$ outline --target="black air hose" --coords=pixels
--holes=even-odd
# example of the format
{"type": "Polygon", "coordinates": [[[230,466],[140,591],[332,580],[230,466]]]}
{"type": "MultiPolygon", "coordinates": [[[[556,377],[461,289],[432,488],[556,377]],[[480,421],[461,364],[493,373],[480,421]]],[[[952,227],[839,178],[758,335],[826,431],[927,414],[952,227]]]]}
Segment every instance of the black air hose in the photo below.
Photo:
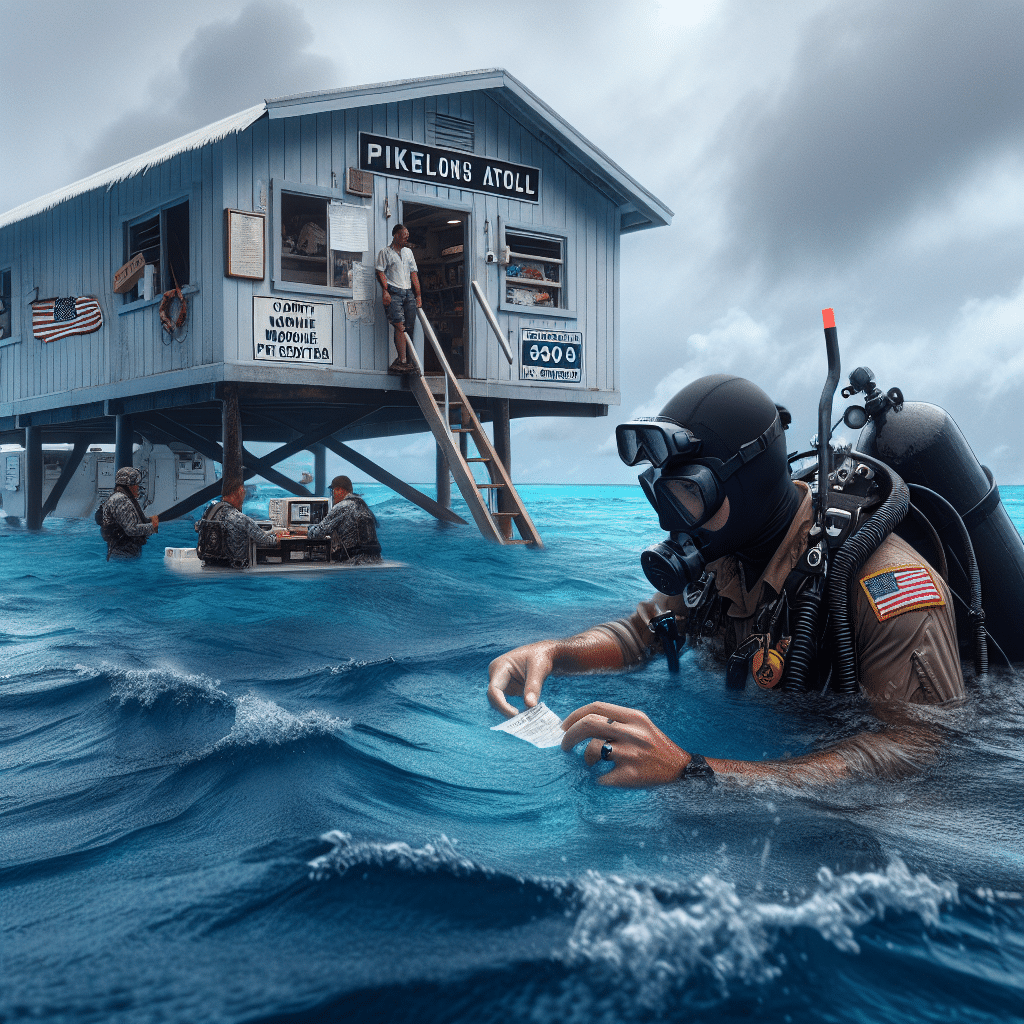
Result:
{"type": "Polygon", "coordinates": [[[791,645],[786,659],[785,674],[780,687],[783,692],[794,692],[805,693],[812,689],[812,681],[817,659],[818,624],[823,596],[822,576],[813,580],[800,597],[794,609],[794,623],[791,645]]]}
{"type": "Polygon", "coordinates": [[[975,663],[977,672],[980,676],[986,675],[988,668],[987,635],[985,625],[985,615],[982,605],[982,598],[980,574],[971,538],[963,519],[947,499],[935,491],[923,485],[911,484],[910,487],[934,500],[951,516],[952,522],[958,529],[963,549],[967,559],[967,572],[970,588],[970,607],[969,616],[974,632],[975,663]]]}
{"type": "Polygon", "coordinates": [[[904,481],[886,464],[854,450],[850,457],[868,463],[884,471],[888,476],[891,484],[890,493],[882,504],[855,533],[842,546],[833,558],[829,590],[829,604],[833,619],[836,649],[836,674],[835,693],[854,694],[858,692],[857,669],[849,595],[851,579],[905,517],[910,507],[909,489],[904,481]]]}

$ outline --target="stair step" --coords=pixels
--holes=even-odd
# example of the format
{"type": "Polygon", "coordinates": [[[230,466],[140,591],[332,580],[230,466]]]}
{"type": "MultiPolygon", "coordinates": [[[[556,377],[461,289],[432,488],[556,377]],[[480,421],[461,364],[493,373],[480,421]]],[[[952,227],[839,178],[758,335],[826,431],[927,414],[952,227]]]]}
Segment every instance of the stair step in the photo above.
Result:
{"type": "Polygon", "coordinates": [[[478,489],[493,489],[500,488],[504,486],[503,484],[485,483],[477,483],[476,485],[478,489]]]}
{"type": "Polygon", "coordinates": [[[490,513],[492,518],[497,517],[513,517],[519,514],[518,512],[495,511],[490,513]]]}
{"type": "Polygon", "coordinates": [[[450,427],[452,433],[472,433],[474,428],[462,428],[450,427]]]}
{"type": "Polygon", "coordinates": [[[482,463],[491,461],[490,457],[474,457],[470,458],[466,458],[465,461],[469,463],[478,462],[482,463]]]}
{"type": "Polygon", "coordinates": [[[528,545],[533,544],[533,541],[528,540],[524,539],[505,539],[502,544],[509,545],[528,545]]]}

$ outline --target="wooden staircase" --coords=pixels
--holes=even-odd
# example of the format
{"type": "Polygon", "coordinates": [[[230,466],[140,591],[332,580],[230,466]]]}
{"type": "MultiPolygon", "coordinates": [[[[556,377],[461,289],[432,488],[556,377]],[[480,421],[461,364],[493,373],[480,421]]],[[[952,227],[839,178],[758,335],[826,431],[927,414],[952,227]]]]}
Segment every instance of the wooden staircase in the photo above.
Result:
{"type": "Polygon", "coordinates": [[[500,544],[526,544],[543,547],[540,537],[505,467],[498,457],[492,443],[462,390],[422,309],[417,309],[418,317],[427,341],[432,347],[443,374],[443,391],[436,395],[424,375],[411,340],[407,347],[408,356],[417,367],[417,372],[408,375],[407,380],[477,526],[486,538],[500,544]],[[464,435],[472,440],[478,454],[473,457],[464,456],[459,438],[464,435]],[[474,476],[471,464],[480,464],[488,471],[488,483],[478,483],[474,476]],[[499,501],[512,511],[497,511],[499,501]],[[513,523],[520,537],[513,537],[513,523]]]}

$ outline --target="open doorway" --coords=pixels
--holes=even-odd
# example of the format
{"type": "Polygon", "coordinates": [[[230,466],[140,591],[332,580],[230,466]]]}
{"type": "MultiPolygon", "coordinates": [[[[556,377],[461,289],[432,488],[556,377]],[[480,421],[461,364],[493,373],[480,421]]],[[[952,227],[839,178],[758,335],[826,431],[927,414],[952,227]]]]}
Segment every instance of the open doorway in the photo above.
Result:
{"type": "MultiPolygon", "coordinates": [[[[466,211],[448,210],[430,205],[404,202],[402,214],[403,222],[410,232],[410,243],[418,266],[423,309],[456,376],[465,378],[467,367],[468,311],[466,260],[468,256],[466,240],[468,215],[466,211]]],[[[424,373],[441,373],[441,368],[430,344],[424,341],[424,373]]]]}

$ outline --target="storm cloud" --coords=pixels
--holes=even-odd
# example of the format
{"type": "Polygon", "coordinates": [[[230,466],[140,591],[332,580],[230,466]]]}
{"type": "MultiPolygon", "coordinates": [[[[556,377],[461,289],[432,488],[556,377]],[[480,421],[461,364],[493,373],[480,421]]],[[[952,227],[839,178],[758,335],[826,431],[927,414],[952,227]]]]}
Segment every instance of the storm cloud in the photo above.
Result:
{"type": "Polygon", "coordinates": [[[308,52],[315,34],[298,5],[267,0],[252,0],[233,17],[196,28],[174,66],[158,73],[146,86],[146,99],[142,106],[126,111],[108,125],[82,157],[75,177],[82,177],[256,104],[259,100],[342,85],[337,64],[326,56],[308,52]]]}
{"type": "Polygon", "coordinates": [[[1009,155],[1024,155],[1024,12],[1016,0],[983,4],[937,3],[849,3],[819,14],[807,24],[791,75],[775,95],[766,90],[750,96],[728,120],[721,135],[732,167],[725,201],[732,214],[732,243],[778,272],[825,257],[855,259],[873,239],[905,228],[913,217],[954,201],[957,190],[1009,155]]]}

